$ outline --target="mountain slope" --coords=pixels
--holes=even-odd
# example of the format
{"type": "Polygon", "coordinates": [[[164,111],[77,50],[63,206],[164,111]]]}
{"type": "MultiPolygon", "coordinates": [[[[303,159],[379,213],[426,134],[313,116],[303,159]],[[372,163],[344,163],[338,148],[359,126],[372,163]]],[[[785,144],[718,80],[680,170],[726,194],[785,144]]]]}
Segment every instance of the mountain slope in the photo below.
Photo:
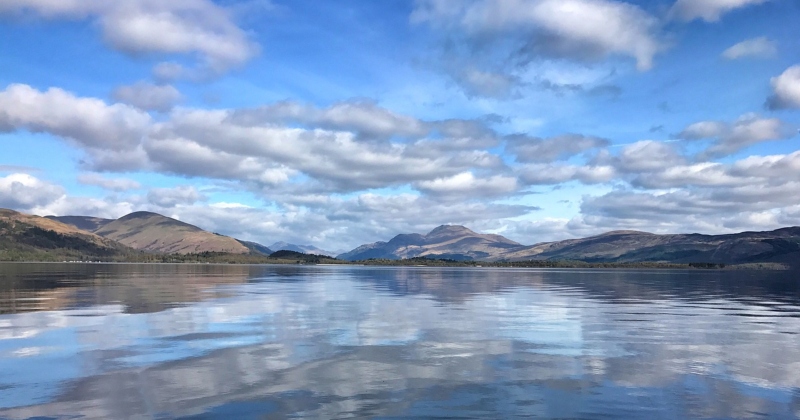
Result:
{"type": "Polygon", "coordinates": [[[463,226],[445,225],[436,228],[426,235],[416,234],[401,234],[396,236],[388,242],[379,242],[363,245],[349,252],[340,255],[336,258],[354,261],[374,258],[391,259],[400,259],[424,256],[432,256],[460,260],[486,260],[495,259],[498,255],[524,246],[499,235],[487,234],[479,234],[463,226]]]}
{"type": "Polygon", "coordinates": [[[422,256],[465,260],[469,259],[489,261],[514,261],[535,260],[631,263],[639,262],[700,263],[734,264],[764,262],[775,262],[800,266],[800,227],[790,227],[767,232],[747,232],[725,235],[680,234],[663,235],[634,231],[613,231],[597,236],[524,246],[498,235],[481,235],[461,226],[440,226],[426,235],[414,234],[400,234],[388,242],[378,242],[363,245],[351,251],[338,256],[338,258],[353,261],[375,258],[382,259],[402,259],[422,256]]]}
{"type": "Polygon", "coordinates": [[[293,251],[305,254],[311,254],[329,256],[333,257],[336,253],[328,251],[309,245],[298,245],[281,241],[269,245],[269,248],[275,251],[285,250],[288,251],[293,251]]]}
{"type": "Polygon", "coordinates": [[[191,253],[214,252],[241,254],[249,253],[250,249],[234,238],[207,232],[193,225],[155,213],[147,212],[135,212],[101,226],[95,233],[103,237],[117,241],[132,248],[151,252],[187,254],[191,253]]]}
{"type": "Polygon", "coordinates": [[[105,225],[115,220],[88,216],[44,216],[48,219],[54,220],[77,228],[84,231],[93,232],[105,225]]]}
{"type": "Polygon", "coordinates": [[[800,252],[800,227],[795,227],[766,232],[747,232],[725,235],[679,234],[671,235],[658,235],[644,232],[626,231],[616,231],[593,237],[540,244],[513,250],[501,255],[499,259],[514,260],[578,260],[592,262],[628,262],[657,261],[681,263],[696,262],[722,263],[729,264],[753,262],[783,262],[789,256],[800,252]]]}
{"type": "Polygon", "coordinates": [[[91,259],[108,259],[134,251],[116,242],[82,230],[70,225],[46,218],[20,213],[12,210],[0,209],[0,260],[36,260],[91,259]]]}
{"type": "Polygon", "coordinates": [[[249,249],[252,254],[261,254],[265,256],[271,255],[274,251],[270,248],[255,242],[239,240],[237,238],[237,241],[249,249]]]}

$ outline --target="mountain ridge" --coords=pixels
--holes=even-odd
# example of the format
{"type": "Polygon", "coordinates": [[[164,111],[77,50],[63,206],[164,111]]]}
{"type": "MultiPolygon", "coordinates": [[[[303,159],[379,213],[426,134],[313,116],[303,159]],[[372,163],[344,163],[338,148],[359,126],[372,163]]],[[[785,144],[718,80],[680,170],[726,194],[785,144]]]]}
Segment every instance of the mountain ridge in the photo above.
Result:
{"type": "Polygon", "coordinates": [[[87,231],[99,236],[115,241],[134,249],[148,252],[185,254],[209,252],[240,254],[248,254],[252,253],[267,255],[271,254],[272,250],[259,244],[209,232],[188,223],[156,213],[147,211],[136,211],[115,219],[105,219],[88,216],[47,216],[48,219],[69,224],[78,228],[95,228],[87,231]]]}
{"type": "Polygon", "coordinates": [[[448,256],[457,259],[471,259],[478,260],[490,257],[510,248],[521,247],[521,244],[496,234],[481,234],[459,225],[440,225],[424,235],[416,233],[408,234],[398,234],[387,242],[377,242],[363,245],[351,251],[338,255],[337,258],[353,261],[373,258],[388,259],[401,259],[417,257],[448,256]]]}
{"type": "Polygon", "coordinates": [[[387,242],[377,242],[362,245],[349,252],[341,254],[337,258],[353,261],[372,259],[401,259],[419,257],[493,261],[556,260],[571,260],[589,262],[627,263],[644,262],[691,263],[702,262],[724,264],[759,262],[778,262],[800,265],[800,227],[787,227],[765,232],[751,231],[723,235],[687,234],[660,234],[631,230],[616,230],[584,238],[538,243],[527,246],[510,240],[500,235],[478,234],[463,226],[441,225],[425,235],[415,233],[397,235],[387,242]]]}
{"type": "Polygon", "coordinates": [[[117,242],[52,219],[22,213],[7,209],[0,209],[0,260],[25,260],[34,259],[48,261],[55,261],[67,259],[88,259],[111,258],[118,257],[135,251],[117,242]]]}

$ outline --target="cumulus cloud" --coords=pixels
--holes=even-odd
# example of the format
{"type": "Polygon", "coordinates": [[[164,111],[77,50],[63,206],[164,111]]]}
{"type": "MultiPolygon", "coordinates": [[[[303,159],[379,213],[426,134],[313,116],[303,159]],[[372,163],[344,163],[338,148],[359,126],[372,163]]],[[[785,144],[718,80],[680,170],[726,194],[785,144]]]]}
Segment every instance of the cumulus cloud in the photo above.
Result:
{"type": "MultiPolygon", "coordinates": [[[[776,185],[757,185],[735,186],[727,188],[706,188],[678,190],[665,193],[659,192],[616,191],[597,197],[584,197],[581,209],[584,220],[591,220],[594,216],[596,223],[616,224],[671,225],[674,232],[690,232],[686,226],[702,227],[703,231],[719,232],[728,225],[735,226],[736,221],[744,216],[770,211],[777,214],[796,205],[790,197],[800,192],[800,182],[794,181],[776,185]]],[[[781,226],[774,224],[763,228],[776,228],[781,226]]]]}
{"type": "Polygon", "coordinates": [[[327,191],[339,192],[401,185],[450,176],[475,169],[502,169],[503,163],[499,157],[480,149],[497,143],[498,136],[481,122],[466,120],[423,121],[396,113],[367,102],[345,102],[324,109],[288,103],[247,111],[181,109],[172,112],[167,120],[157,123],[145,112],[124,104],[108,104],[95,98],[81,98],[56,88],[42,92],[25,85],[12,85],[0,93],[0,127],[5,131],[24,130],[47,133],[68,139],[87,151],[84,168],[97,171],[117,171],[148,169],[184,176],[213,178],[256,183],[262,186],[283,184],[302,174],[327,191]]]}
{"type": "Polygon", "coordinates": [[[91,170],[108,170],[117,171],[141,169],[148,163],[141,147],[142,139],[152,127],[151,117],[145,112],[124,104],[108,104],[99,99],[78,97],[69,92],[56,88],[40,91],[27,85],[13,84],[0,91],[0,132],[10,132],[24,130],[36,133],[46,133],[64,139],[86,151],[88,159],[82,162],[85,168],[91,170]]]}
{"type": "Polygon", "coordinates": [[[152,122],[149,115],[137,109],[121,104],[109,105],[98,99],[77,97],[70,93],[58,88],[51,88],[43,92],[26,85],[13,84],[0,91],[0,130],[10,131],[23,129],[33,132],[43,132],[70,139],[84,147],[100,149],[108,148],[123,149],[131,149],[136,147],[152,122]]]}
{"type": "Polygon", "coordinates": [[[641,141],[616,149],[607,139],[573,134],[544,138],[517,135],[501,137],[481,120],[456,119],[428,121],[398,113],[364,100],[342,102],[323,107],[287,101],[249,110],[205,110],[177,108],[156,121],[135,107],[76,96],[58,89],[41,91],[22,85],[13,85],[0,92],[0,126],[5,130],[31,130],[64,138],[86,150],[85,166],[95,172],[80,175],[79,182],[108,189],[110,196],[100,199],[66,196],[62,187],[18,174],[4,178],[2,205],[48,214],[86,214],[118,217],[132,210],[162,211],[214,231],[269,243],[282,239],[339,248],[343,237],[349,247],[404,232],[424,231],[443,223],[465,224],[478,229],[499,229],[501,221],[530,214],[536,207],[499,204],[496,199],[526,193],[525,188],[534,185],[556,185],[568,182],[614,185],[614,194],[584,198],[580,216],[567,222],[553,221],[571,235],[613,228],[653,227],[667,231],[724,231],[773,213],[775,222],[793,220],[790,198],[797,196],[800,154],[754,156],[731,163],[714,162],[716,156],[727,156],[753,144],[788,137],[787,123],[750,114],[732,122],[702,121],[684,128],[681,139],[709,141],[708,151],[690,159],[681,152],[686,142],[641,141]],[[209,198],[192,186],[151,190],[137,196],[129,190],[141,187],[133,181],[99,174],[100,169],[118,173],[132,167],[211,182],[223,188],[250,192],[276,206],[266,210],[244,206],[207,204],[209,198]],[[493,149],[503,142],[513,162],[493,149]],[[739,208],[742,214],[734,219],[727,213],[739,208]],[[657,219],[656,211],[670,213],[657,219]]]}
{"type": "Polygon", "coordinates": [[[797,151],[787,155],[752,156],[738,161],[731,165],[730,173],[736,176],[745,177],[759,177],[778,181],[782,179],[792,179],[793,174],[800,172],[800,151],[797,151]]]}
{"type": "Polygon", "coordinates": [[[688,125],[677,137],[687,140],[698,140],[713,139],[712,144],[701,154],[701,158],[710,158],[727,156],[758,143],[789,138],[795,134],[789,125],[776,118],[763,118],[755,114],[745,114],[732,123],[728,123],[716,121],[704,121],[688,125]]]}
{"type": "Polygon", "coordinates": [[[101,30],[105,41],[114,49],[131,54],[152,53],[194,55],[201,57],[202,73],[216,75],[243,64],[258,52],[258,48],[234,22],[228,11],[209,0],[193,0],[171,1],[149,0],[110,1],[100,0],[65,1],[13,0],[0,3],[0,13],[10,14],[19,13],[32,13],[47,19],[92,19],[101,30]]]}
{"type": "Polygon", "coordinates": [[[481,178],[477,177],[470,172],[463,172],[452,176],[423,181],[415,184],[418,189],[427,194],[448,198],[454,198],[466,200],[473,199],[479,200],[488,198],[508,195],[517,191],[518,187],[516,178],[502,175],[497,175],[481,178]]]}
{"type": "Polygon", "coordinates": [[[787,69],[780,75],[771,79],[771,83],[773,91],[773,95],[767,100],[767,107],[772,110],[793,108],[795,109],[800,108],[800,65],[796,65],[787,69]]]}
{"type": "Polygon", "coordinates": [[[757,58],[770,58],[777,55],[777,46],[775,42],[770,40],[766,37],[759,37],[746,40],[738,43],[728,48],[722,53],[722,57],[731,60],[750,57],[757,58]]]}
{"type": "Polygon", "coordinates": [[[457,2],[445,0],[418,0],[410,20],[415,23],[425,23],[437,28],[460,30],[473,37],[489,37],[505,34],[525,34],[525,50],[530,54],[581,60],[595,60],[613,55],[620,55],[634,58],[640,71],[652,68],[654,56],[664,47],[658,36],[659,28],[658,20],[637,6],[627,3],[608,0],[527,0],[499,1],[479,0],[457,2]]]}
{"type": "Polygon", "coordinates": [[[763,4],[769,0],[677,0],[670,11],[670,17],[685,21],[691,21],[697,19],[701,19],[710,22],[718,21],[722,15],[731,11],[749,6],[763,4]]]}
{"type": "Polygon", "coordinates": [[[192,186],[180,186],[172,188],[154,188],[147,192],[147,199],[150,204],[165,208],[169,208],[181,205],[191,205],[197,202],[206,200],[207,198],[199,192],[192,186]]]}
{"type": "Polygon", "coordinates": [[[136,107],[143,110],[152,111],[166,112],[173,108],[182,98],[181,94],[174,86],[168,85],[157,85],[147,82],[141,81],[131,85],[117,87],[112,93],[112,96],[116,101],[125,103],[136,107]]]}
{"type": "Polygon", "coordinates": [[[356,132],[360,137],[384,139],[395,136],[421,137],[430,131],[430,127],[424,122],[412,117],[395,113],[379,106],[375,102],[364,100],[354,100],[337,103],[327,108],[321,108],[308,104],[286,101],[254,109],[247,109],[237,110],[231,113],[229,120],[234,123],[246,126],[256,126],[270,124],[298,124],[334,130],[344,130],[356,132]]]}
{"type": "Polygon", "coordinates": [[[86,173],[78,176],[78,182],[85,185],[97,186],[111,191],[115,191],[119,192],[133,190],[141,188],[141,184],[133,180],[122,178],[109,178],[97,173],[86,173]]]}
{"type": "MultiPolygon", "coordinates": [[[[468,144],[446,150],[430,146],[439,142],[435,139],[421,143],[387,142],[364,142],[357,132],[315,128],[294,127],[276,124],[257,124],[229,111],[210,111],[184,110],[173,114],[171,122],[163,124],[148,138],[145,147],[152,162],[162,171],[193,176],[210,176],[229,179],[242,179],[260,182],[287,181],[291,175],[301,173],[317,182],[331,192],[340,192],[400,185],[454,175],[475,168],[497,168],[499,159],[487,152],[467,149],[468,144]]],[[[429,123],[439,133],[458,134],[459,124],[445,121],[429,123]]],[[[458,138],[440,140],[451,146],[458,143],[458,138]]],[[[398,135],[408,131],[403,127],[398,135]]]]}
{"type": "Polygon", "coordinates": [[[678,188],[692,186],[709,186],[738,185],[747,181],[729,175],[722,164],[711,162],[705,162],[701,163],[665,167],[657,171],[639,174],[630,182],[633,186],[651,189],[661,189],[678,188]]]}
{"type": "Polygon", "coordinates": [[[557,160],[564,160],[581,153],[600,148],[609,146],[611,141],[597,137],[574,134],[568,134],[544,139],[540,138],[517,134],[506,137],[506,151],[516,156],[516,160],[520,162],[549,162],[557,160]]]}
{"type": "Polygon", "coordinates": [[[617,156],[613,156],[606,154],[601,154],[594,161],[614,166],[624,173],[636,173],[656,171],[675,166],[681,165],[687,161],[675,148],[673,144],[649,140],[643,140],[623,147],[617,156]]]}
{"type": "Polygon", "coordinates": [[[585,184],[595,184],[608,182],[614,179],[617,173],[614,167],[606,165],[587,165],[581,166],[577,165],[557,164],[527,164],[518,170],[520,180],[527,185],[553,185],[571,181],[579,181],[585,184]]]}
{"type": "Polygon", "coordinates": [[[0,178],[0,208],[9,208],[25,211],[51,202],[65,195],[65,190],[60,186],[43,181],[31,175],[23,173],[14,173],[0,178]]]}

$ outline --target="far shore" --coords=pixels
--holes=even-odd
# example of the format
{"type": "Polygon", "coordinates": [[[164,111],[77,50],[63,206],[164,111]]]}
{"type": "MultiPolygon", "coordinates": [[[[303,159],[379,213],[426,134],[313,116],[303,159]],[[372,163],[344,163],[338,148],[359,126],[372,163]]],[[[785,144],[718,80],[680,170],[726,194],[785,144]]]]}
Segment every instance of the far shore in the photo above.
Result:
{"type": "Polygon", "coordinates": [[[736,264],[694,263],[687,263],[683,264],[658,262],[621,263],[607,262],[559,261],[517,261],[513,262],[459,261],[417,258],[401,260],[380,260],[348,261],[332,259],[324,261],[277,259],[266,259],[258,261],[106,261],[98,260],[78,261],[30,260],[4,261],[0,260],[0,264],[117,264],[132,265],[136,264],[159,265],[270,265],[337,266],[403,267],[429,268],[434,267],[477,268],[529,268],[552,269],[653,269],[694,270],[762,270],[784,271],[793,269],[788,264],[767,262],[736,264]]]}

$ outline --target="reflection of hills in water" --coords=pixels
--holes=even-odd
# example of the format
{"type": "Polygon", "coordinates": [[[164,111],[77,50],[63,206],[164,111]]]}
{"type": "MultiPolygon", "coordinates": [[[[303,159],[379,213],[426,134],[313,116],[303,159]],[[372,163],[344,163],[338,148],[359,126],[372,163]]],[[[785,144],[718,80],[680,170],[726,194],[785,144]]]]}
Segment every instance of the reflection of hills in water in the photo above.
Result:
{"type": "MultiPolygon", "coordinates": [[[[21,418],[67,413],[106,418],[186,416],[205,413],[224,418],[268,413],[276,418],[301,414],[313,418],[394,416],[398,418],[444,416],[458,409],[463,416],[491,418],[534,417],[614,417],[651,418],[653,410],[680,418],[700,417],[727,418],[751,417],[753,412],[787,419],[800,413],[800,396],[791,390],[800,388],[799,306],[785,314],[768,305],[780,289],[770,286],[773,273],[729,273],[743,276],[726,282],[712,272],[650,272],[644,280],[637,271],[557,271],[235,267],[232,277],[249,276],[253,281],[232,291],[225,299],[208,300],[159,312],[117,316],[113,309],[96,321],[70,315],[70,311],[25,313],[11,320],[27,326],[27,332],[44,336],[49,329],[67,329],[80,355],[71,360],[87,368],[86,375],[63,375],[48,401],[0,410],[0,417],[21,418]]],[[[183,274],[188,279],[218,278],[226,268],[196,266],[183,274]]],[[[180,276],[141,273],[164,280],[180,276]]]]}
{"type": "Polygon", "coordinates": [[[303,281],[328,274],[330,270],[346,271],[349,278],[372,285],[378,290],[400,295],[427,295],[441,302],[460,303],[479,294],[493,294],[520,288],[555,288],[565,293],[582,293],[591,298],[613,303],[634,300],[664,300],[679,296],[683,299],[761,299],[788,304],[800,304],[800,282],[796,281],[797,272],[689,270],[591,270],[487,269],[400,267],[385,268],[363,267],[321,267],[165,264],[3,264],[0,270],[0,314],[42,310],[52,310],[110,304],[122,304],[126,313],[153,312],[183,304],[221,296],[218,285],[252,282],[268,282],[303,281]]]}
{"type": "Polygon", "coordinates": [[[258,271],[255,267],[235,265],[192,265],[146,264],[20,264],[8,263],[0,265],[0,313],[15,313],[31,311],[68,309],[111,304],[122,305],[126,313],[154,312],[178,305],[221,296],[214,292],[213,285],[243,283],[258,271]]]}
{"type": "Polygon", "coordinates": [[[797,272],[787,271],[660,270],[549,269],[481,269],[400,267],[396,268],[371,268],[354,271],[350,274],[356,279],[373,284],[376,288],[400,295],[427,295],[444,302],[461,302],[480,294],[493,294],[520,288],[554,288],[567,293],[581,293],[590,298],[613,303],[634,300],[697,299],[771,300],[788,304],[800,304],[800,284],[797,280],[797,272]]]}

